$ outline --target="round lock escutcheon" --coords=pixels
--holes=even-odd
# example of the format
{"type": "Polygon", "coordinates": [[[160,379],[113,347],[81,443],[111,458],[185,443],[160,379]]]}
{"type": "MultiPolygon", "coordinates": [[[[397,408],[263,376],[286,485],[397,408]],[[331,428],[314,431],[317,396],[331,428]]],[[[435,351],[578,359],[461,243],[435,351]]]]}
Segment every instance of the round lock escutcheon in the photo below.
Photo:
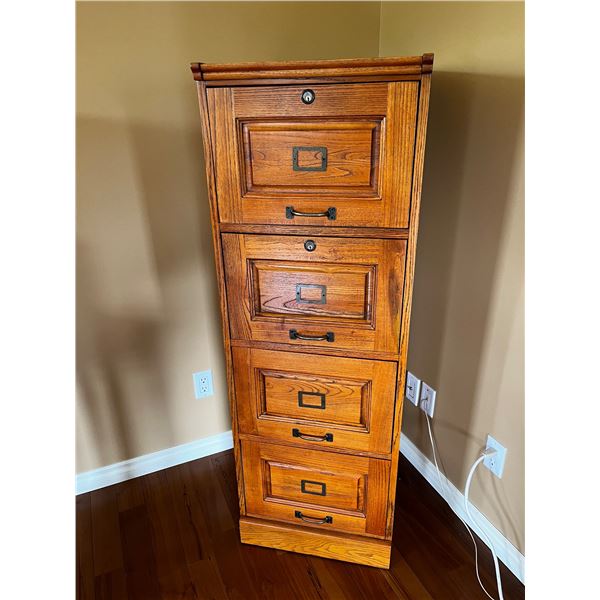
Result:
{"type": "Polygon", "coordinates": [[[304,248],[309,252],[311,252],[315,250],[316,248],[316,242],[312,240],[306,240],[304,243],[304,248]]]}
{"type": "Polygon", "coordinates": [[[301,99],[304,104],[311,104],[313,103],[315,99],[315,95],[314,91],[310,89],[307,89],[303,91],[301,95],[301,99]]]}

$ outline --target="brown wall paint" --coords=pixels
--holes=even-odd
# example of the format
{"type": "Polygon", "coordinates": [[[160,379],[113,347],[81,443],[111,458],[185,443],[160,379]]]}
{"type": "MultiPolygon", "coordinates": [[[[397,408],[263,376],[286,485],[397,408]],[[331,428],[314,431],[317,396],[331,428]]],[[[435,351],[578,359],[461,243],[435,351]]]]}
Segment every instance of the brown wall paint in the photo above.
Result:
{"type": "Polygon", "coordinates": [[[197,103],[189,63],[198,60],[212,62],[377,56],[380,6],[373,3],[323,3],[85,2],[77,5],[77,370],[78,380],[77,425],[77,470],[81,472],[226,431],[230,429],[208,207],[197,103]],[[194,400],[192,372],[213,369],[215,394],[212,398],[194,400]]]}
{"type": "MultiPolygon", "coordinates": [[[[473,483],[472,502],[524,553],[524,196],[523,192],[524,10],[523,3],[491,2],[383,2],[381,15],[380,56],[435,52],[414,294],[408,368],[438,390],[434,430],[445,471],[456,487],[463,491],[467,473],[489,433],[509,449],[502,480],[481,468],[473,483]]],[[[404,410],[403,431],[426,455],[432,457],[424,414],[407,402],[404,410]]]]}
{"type": "MultiPolygon", "coordinates": [[[[509,448],[506,469],[502,481],[482,471],[474,482],[473,502],[524,552],[523,275],[523,7],[522,3],[436,2],[331,3],[85,2],[77,6],[77,253],[77,372],[78,376],[77,461],[81,472],[225,431],[230,428],[204,172],[195,92],[188,67],[189,61],[232,61],[381,56],[436,52],[408,368],[438,389],[434,428],[444,466],[451,481],[462,490],[466,472],[489,431],[509,448]],[[194,401],[191,374],[209,368],[214,371],[215,397],[194,401]]],[[[422,414],[407,403],[404,413],[404,432],[425,453],[431,456],[422,414]]]]}

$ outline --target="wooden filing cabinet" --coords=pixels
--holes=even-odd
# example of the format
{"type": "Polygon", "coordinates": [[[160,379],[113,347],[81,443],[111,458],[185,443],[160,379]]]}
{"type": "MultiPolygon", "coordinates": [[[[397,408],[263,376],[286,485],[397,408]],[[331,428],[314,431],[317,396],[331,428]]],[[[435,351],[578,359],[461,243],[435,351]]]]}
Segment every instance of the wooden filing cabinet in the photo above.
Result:
{"type": "Polygon", "coordinates": [[[222,317],[240,509],[240,533],[242,542],[381,567],[389,567],[414,267],[430,84],[433,54],[416,57],[270,63],[222,64],[193,63],[192,68],[198,91],[222,317]]]}

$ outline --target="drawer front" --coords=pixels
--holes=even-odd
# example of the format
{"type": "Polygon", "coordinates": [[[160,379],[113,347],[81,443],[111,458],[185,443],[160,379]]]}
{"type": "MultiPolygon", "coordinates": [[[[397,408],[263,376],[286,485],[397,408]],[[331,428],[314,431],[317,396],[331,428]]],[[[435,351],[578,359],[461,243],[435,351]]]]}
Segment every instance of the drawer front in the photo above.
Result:
{"type": "Polygon", "coordinates": [[[311,448],[327,447],[385,454],[391,452],[391,442],[397,369],[396,363],[295,353],[236,347],[233,352],[235,391],[240,434],[252,434],[283,441],[292,442],[311,448]]]}
{"type": "Polygon", "coordinates": [[[298,236],[279,236],[222,234],[231,334],[232,339],[285,343],[300,347],[311,346],[398,353],[400,327],[400,309],[403,289],[406,242],[401,240],[361,239],[320,237],[313,240],[298,236]]]}
{"type": "Polygon", "coordinates": [[[212,88],[207,91],[215,146],[216,181],[220,221],[230,223],[394,227],[407,227],[410,201],[418,93],[418,82],[381,83],[275,87],[212,88]],[[308,89],[313,95],[313,100],[306,104],[302,97],[308,89]]]}
{"type": "Polygon", "coordinates": [[[386,521],[387,493],[389,482],[389,461],[377,459],[323,452],[242,440],[242,454],[247,515],[278,520],[311,527],[384,537],[386,521]]]}

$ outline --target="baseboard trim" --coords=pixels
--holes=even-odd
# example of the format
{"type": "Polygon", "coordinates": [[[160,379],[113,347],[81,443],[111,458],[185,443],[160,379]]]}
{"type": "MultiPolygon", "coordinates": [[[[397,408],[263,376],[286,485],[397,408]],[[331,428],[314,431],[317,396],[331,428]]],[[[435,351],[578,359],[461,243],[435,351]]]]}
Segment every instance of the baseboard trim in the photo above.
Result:
{"type": "MultiPolygon", "coordinates": [[[[447,490],[442,489],[439,482],[435,465],[402,433],[400,447],[401,452],[406,458],[438,493],[444,498],[455,513],[469,523],[464,507],[464,495],[447,479],[442,475],[442,480],[447,490]]],[[[513,574],[524,584],[525,580],[525,558],[513,544],[471,503],[469,509],[486,535],[490,538],[498,557],[513,574]]]]}
{"type": "Polygon", "coordinates": [[[223,433],[211,436],[188,443],[169,448],[103,467],[94,470],[81,473],[76,475],[76,495],[81,494],[105,487],[167,468],[233,448],[232,430],[223,433]]]}

